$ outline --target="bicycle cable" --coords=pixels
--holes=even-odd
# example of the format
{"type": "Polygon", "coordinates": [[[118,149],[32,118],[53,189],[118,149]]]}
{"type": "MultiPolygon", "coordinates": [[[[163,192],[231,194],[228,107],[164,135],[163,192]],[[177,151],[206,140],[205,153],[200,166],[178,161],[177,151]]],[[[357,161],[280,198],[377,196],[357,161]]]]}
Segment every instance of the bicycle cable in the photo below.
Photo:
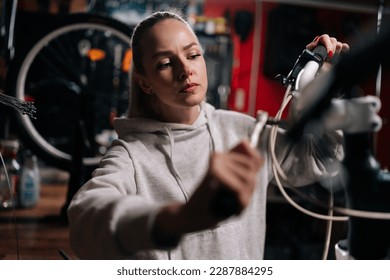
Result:
{"type": "Polygon", "coordinates": [[[279,126],[278,124],[285,109],[292,98],[291,86],[288,86],[283,99],[281,106],[274,119],[274,124],[272,125],[270,137],[269,148],[271,153],[272,161],[272,168],[278,188],[286,200],[295,208],[305,214],[313,217],[318,219],[336,221],[347,221],[349,217],[348,216],[373,219],[390,220],[390,213],[385,212],[367,211],[348,208],[342,207],[336,207],[328,208],[329,211],[331,209],[335,212],[346,216],[333,216],[320,214],[306,209],[295,202],[288,194],[285,190],[283,185],[280,179],[281,176],[284,181],[288,182],[288,178],[282,169],[276,155],[275,149],[276,149],[277,130],[279,126]]]}
{"type": "MultiPolygon", "coordinates": [[[[20,257],[19,242],[19,238],[17,221],[16,214],[15,203],[12,203],[12,207],[14,230],[16,246],[16,255],[18,261],[20,257]]],[[[14,197],[12,189],[11,184],[7,170],[4,159],[3,158],[1,151],[0,154],[0,159],[2,163],[8,187],[8,192],[9,190],[10,196],[12,201],[15,201],[15,197],[14,197]]]]}

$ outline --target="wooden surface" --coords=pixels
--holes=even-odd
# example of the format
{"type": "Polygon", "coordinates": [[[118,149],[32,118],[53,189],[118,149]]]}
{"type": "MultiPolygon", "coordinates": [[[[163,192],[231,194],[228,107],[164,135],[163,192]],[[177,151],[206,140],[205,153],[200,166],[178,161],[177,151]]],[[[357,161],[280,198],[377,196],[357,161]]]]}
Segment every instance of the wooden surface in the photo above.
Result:
{"type": "Polygon", "coordinates": [[[66,222],[61,216],[61,209],[65,202],[67,188],[66,183],[56,183],[52,184],[42,184],[41,197],[36,207],[25,209],[16,209],[16,211],[0,209],[0,259],[17,260],[15,259],[28,260],[54,260],[67,259],[59,252],[64,252],[71,260],[76,258],[70,247],[69,241],[68,226],[66,222]]]}

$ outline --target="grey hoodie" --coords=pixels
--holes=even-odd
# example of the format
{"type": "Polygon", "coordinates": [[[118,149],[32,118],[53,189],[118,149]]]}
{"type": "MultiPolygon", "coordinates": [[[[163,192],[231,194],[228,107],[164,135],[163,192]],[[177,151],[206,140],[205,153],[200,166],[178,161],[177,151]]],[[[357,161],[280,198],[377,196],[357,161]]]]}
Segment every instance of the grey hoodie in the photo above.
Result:
{"type": "MultiPolygon", "coordinates": [[[[151,228],[156,214],[164,204],[174,201],[186,202],[203,179],[208,169],[210,154],[214,151],[227,151],[245,138],[249,138],[255,123],[255,118],[236,112],[216,109],[208,104],[204,104],[196,122],[191,125],[158,122],[154,120],[137,118],[137,119],[120,118],[115,120],[115,128],[119,136],[102,160],[99,167],[94,171],[92,179],[82,186],[74,197],[68,210],[71,244],[78,257],[85,259],[263,259],[266,224],[265,226],[266,187],[272,179],[271,161],[267,153],[269,134],[269,127],[262,135],[259,147],[265,162],[258,175],[258,185],[249,205],[240,216],[230,218],[214,228],[185,235],[181,239],[178,245],[170,249],[160,249],[151,236],[151,228]]],[[[326,162],[331,161],[338,155],[340,139],[329,138],[328,153],[320,157],[312,139],[293,148],[286,144],[282,132],[278,138],[278,156],[293,185],[303,185],[311,183],[325,175],[326,162]],[[300,155],[298,165],[294,154],[300,155]]]]}

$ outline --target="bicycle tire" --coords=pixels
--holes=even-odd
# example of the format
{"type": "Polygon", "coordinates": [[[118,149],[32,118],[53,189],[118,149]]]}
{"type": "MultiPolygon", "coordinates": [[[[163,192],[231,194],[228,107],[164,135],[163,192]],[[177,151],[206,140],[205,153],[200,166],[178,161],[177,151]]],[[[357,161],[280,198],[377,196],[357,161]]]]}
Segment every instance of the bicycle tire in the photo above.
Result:
{"type": "Polygon", "coordinates": [[[37,118],[33,119],[29,116],[16,112],[15,117],[18,135],[24,144],[40,158],[49,164],[64,170],[71,170],[72,164],[72,155],[75,130],[74,126],[85,118],[87,139],[94,144],[85,150],[82,161],[85,166],[96,166],[100,160],[104,151],[99,151],[108,145],[97,143],[96,138],[100,133],[112,129],[109,119],[114,106],[120,116],[127,109],[128,91],[128,73],[120,68],[118,74],[118,58],[123,61],[126,51],[130,50],[130,39],[132,32],[132,27],[107,16],[84,13],[70,14],[58,20],[42,33],[27,51],[23,54],[17,54],[11,64],[7,78],[7,93],[23,100],[34,100],[37,108],[37,118]],[[105,50],[104,59],[93,61],[91,57],[85,58],[87,49],[92,50],[105,50]],[[110,82],[105,82],[106,77],[111,78],[110,82]],[[83,116],[92,113],[93,117],[83,116]],[[85,107],[88,112],[84,112],[85,107]]]}

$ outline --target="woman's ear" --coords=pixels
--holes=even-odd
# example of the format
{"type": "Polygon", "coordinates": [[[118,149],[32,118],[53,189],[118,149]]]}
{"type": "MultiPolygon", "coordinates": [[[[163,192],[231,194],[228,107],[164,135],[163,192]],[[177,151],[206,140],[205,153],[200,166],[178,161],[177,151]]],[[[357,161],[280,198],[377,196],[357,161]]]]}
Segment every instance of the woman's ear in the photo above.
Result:
{"type": "Polygon", "coordinates": [[[144,93],[148,94],[152,94],[152,89],[147,79],[142,75],[136,72],[134,72],[134,78],[136,82],[142,90],[144,93]]]}

